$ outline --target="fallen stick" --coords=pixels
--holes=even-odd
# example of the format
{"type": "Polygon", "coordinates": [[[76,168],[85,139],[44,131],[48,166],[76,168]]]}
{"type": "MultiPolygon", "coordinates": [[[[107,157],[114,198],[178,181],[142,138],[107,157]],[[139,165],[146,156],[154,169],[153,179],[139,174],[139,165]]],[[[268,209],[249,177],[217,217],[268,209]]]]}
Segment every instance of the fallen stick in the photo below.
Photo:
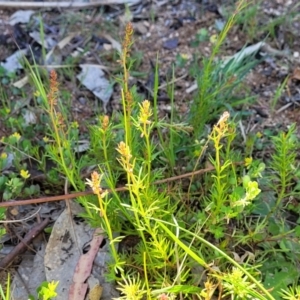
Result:
{"type": "Polygon", "coordinates": [[[141,0],[102,0],[97,2],[85,3],[68,1],[52,2],[36,2],[32,1],[26,2],[22,2],[0,1],[0,8],[7,8],[26,9],[53,8],[69,8],[82,9],[102,6],[103,5],[128,4],[129,6],[137,4],[141,0]]]}
{"type": "MultiPolygon", "coordinates": [[[[0,203],[0,207],[6,207],[24,205],[34,204],[41,203],[57,201],[68,200],[78,197],[94,194],[92,190],[88,190],[81,192],[77,192],[69,194],[55,196],[49,197],[36,198],[36,199],[23,200],[9,201],[0,203]]],[[[191,172],[184,174],[168,178],[155,181],[156,182],[152,183],[156,185],[170,182],[180,179],[186,178],[205,173],[212,171],[216,168],[212,167],[209,167],[209,168],[197,170],[198,171],[191,172]]],[[[116,192],[125,191],[127,190],[127,187],[120,187],[115,189],[116,192]]],[[[111,192],[111,189],[107,189],[108,192],[111,192]]],[[[243,164],[242,162],[240,163],[235,163],[238,164],[243,164]]]]}
{"type": "Polygon", "coordinates": [[[5,268],[13,261],[15,257],[21,254],[27,249],[28,245],[35,237],[41,233],[43,229],[47,226],[49,222],[49,218],[48,218],[39,223],[28,232],[20,243],[8,254],[0,261],[0,270],[5,268]]]}
{"type": "Polygon", "coordinates": [[[0,220],[0,224],[5,224],[12,223],[23,222],[28,220],[32,218],[36,215],[38,214],[41,209],[41,207],[39,207],[38,210],[28,217],[22,219],[14,220],[0,220]]]}

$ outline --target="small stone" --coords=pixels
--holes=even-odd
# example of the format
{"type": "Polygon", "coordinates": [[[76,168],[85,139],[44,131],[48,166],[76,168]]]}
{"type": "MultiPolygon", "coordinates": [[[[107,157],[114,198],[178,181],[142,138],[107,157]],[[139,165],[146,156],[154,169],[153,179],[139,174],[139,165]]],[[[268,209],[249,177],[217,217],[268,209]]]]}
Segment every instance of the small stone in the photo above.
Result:
{"type": "Polygon", "coordinates": [[[164,42],[163,47],[168,50],[172,50],[176,48],[177,48],[179,42],[178,38],[175,37],[175,38],[168,39],[168,40],[164,42]]]}
{"type": "Polygon", "coordinates": [[[86,99],[83,97],[79,97],[78,100],[81,105],[85,105],[86,103],[86,99]]]}

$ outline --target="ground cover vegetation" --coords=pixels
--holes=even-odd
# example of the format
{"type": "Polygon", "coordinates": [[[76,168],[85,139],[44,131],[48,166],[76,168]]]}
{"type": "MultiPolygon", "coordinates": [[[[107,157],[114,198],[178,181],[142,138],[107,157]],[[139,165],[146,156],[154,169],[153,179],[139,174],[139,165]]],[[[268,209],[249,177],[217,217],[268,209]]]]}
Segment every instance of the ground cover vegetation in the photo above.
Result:
{"type": "MultiPolygon", "coordinates": [[[[60,80],[65,74],[61,71],[45,71],[32,57],[21,61],[29,79],[34,104],[39,110],[39,122],[28,124],[23,115],[14,113],[15,108],[8,98],[10,92],[26,97],[23,91],[13,88],[8,93],[3,86],[8,87],[15,75],[2,73],[2,100],[0,110],[3,125],[9,133],[1,138],[0,187],[3,202],[13,199],[36,198],[56,190],[63,191],[66,187],[73,192],[92,190],[91,194],[76,198],[86,212],[80,215],[92,228],[102,228],[110,247],[111,258],[105,279],[115,282],[122,299],[300,299],[299,266],[300,249],[299,182],[300,174],[298,156],[300,147],[296,123],[291,124],[280,130],[244,133],[240,124],[248,117],[247,107],[256,100],[246,89],[244,79],[263,58],[256,58],[254,53],[240,60],[222,61],[218,57],[230,31],[236,26],[241,26],[251,40],[255,36],[259,3],[254,4],[239,0],[228,14],[227,22],[211,43],[211,56],[200,59],[196,56],[189,72],[198,84],[187,114],[183,116],[176,111],[175,69],[186,62],[180,55],[172,66],[166,89],[171,109],[169,116],[162,119],[159,114],[159,58],[153,66],[154,73],[153,90],[148,99],[142,99],[136,85],[130,85],[130,75],[138,73],[140,55],[134,51],[134,32],[131,22],[127,23],[123,34],[121,55],[115,58],[118,68],[113,80],[119,84],[121,109],[109,115],[102,112],[91,120],[84,121],[86,130],[81,132],[81,125],[73,119],[68,104],[69,95],[60,80]],[[33,164],[43,175],[42,184],[32,179],[30,169],[33,164]],[[130,236],[136,240],[133,246],[119,249],[119,245],[130,236]],[[83,151],[78,150],[83,139],[89,139],[89,146],[83,151]],[[268,156],[259,155],[267,148],[268,156]]],[[[39,287],[40,299],[54,299],[56,283],[45,283],[39,287]]],[[[9,278],[0,290],[2,299],[10,299],[9,278]]],[[[274,110],[284,88],[280,84],[273,100],[274,110]]],[[[194,42],[210,39],[203,30],[194,42]]],[[[274,34],[275,21],[267,25],[269,34],[274,34]]],[[[6,208],[0,206],[0,217],[5,220],[6,208]]],[[[2,236],[8,231],[4,225],[1,229],[2,236]]],[[[278,22],[287,21],[281,17],[278,22]]]]}

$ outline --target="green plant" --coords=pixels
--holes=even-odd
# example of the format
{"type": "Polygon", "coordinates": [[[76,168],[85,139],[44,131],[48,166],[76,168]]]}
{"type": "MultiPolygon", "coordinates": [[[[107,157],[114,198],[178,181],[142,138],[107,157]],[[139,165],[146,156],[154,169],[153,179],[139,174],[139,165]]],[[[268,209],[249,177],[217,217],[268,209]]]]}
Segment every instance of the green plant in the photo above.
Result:
{"type": "Polygon", "coordinates": [[[26,157],[31,157],[25,153],[29,151],[31,145],[30,141],[26,139],[22,139],[21,135],[15,132],[15,133],[6,138],[4,136],[0,142],[5,146],[3,151],[0,157],[0,171],[2,172],[8,168],[13,165],[17,172],[2,173],[0,177],[0,190],[3,194],[3,199],[6,200],[19,196],[21,193],[25,196],[31,196],[36,195],[39,191],[39,187],[35,185],[30,185],[30,187],[25,187],[26,181],[30,176],[30,175],[27,169],[27,163],[23,162],[26,157]]]}
{"type": "MultiPolygon", "coordinates": [[[[283,27],[287,29],[285,30],[292,30],[293,24],[295,21],[299,19],[299,10],[298,12],[299,3],[294,3],[296,4],[292,5],[286,13],[279,16],[266,23],[265,25],[261,27],[261,32],[267,32],[269,33],[271,37],[275,39],[277,35],[277,31],[278,27],[282,26],[283,27]]],[[[287,39],[287,44],[293,43],[293,40],[287,39]]]]}
{"type": "Polygon", "coordinates": [[[284,89],[289,81],[290,77],[288,75],[284,80],[278,87],[276,90],[275,95],[272,100],[271,105],[271,109],[272,113],[274,113],[276,105],[277,105],[278,101],[282,95],[282,94],[284,90],[284,89]]]}
{"type": "MultiPolygon", "coordinates": [[[[100,115],[89,129],[89,147],[83,154],[78,151],[80,141],[83,136],[63,102],[68,99],[68,92],[59,90],[59,76],[52,70],[49,79],[37,65],[26,64],[30,74],[30,82],[35,86],[34,101],[42,112],[42,120],[38,136],[33,142],[29,137],[35,127],[31,127],[2,139],[3,150],[0,159],[1,170],[9,169],[8,158],[10,154],[14,155],[14,169],[0,177],[0,188],[6,198],[17,197],[22,193],[32,195],[35,191],[28,183],[29,169],[25,159],[35,162],[42,171],[47,173],[46,182],[80,192],[88,185],[95,195],[77,198],[85,209],[84,218],[92,226],[101,228],[109,241],[111,256],[106,279],[116,281],[120,295],[119,299],[212,299],[217,298],[277,300],[281,297],[298,297],[298,278],[300,221],[290,222],[289,212],[299,214],[299,175],[296,155],[299,148],[294,124],[286,133],[264,132],[263,136],[253,133],[242,142],[237,125],[238,116],[231,119],[229,112],[233,106],[249,100],[232,97],[237,93],[241,78],[254,65],[250,62],[232,61],[225,63],[216,62],[216,57],[224,40],[244,5],[243,1],[238,3],[235,13],[219,35],[210,58],[203,61],[203,70],[198,73],[198,91],[189,116],[194,132],[175,111],[175,67],[181,67],[185,64],[184,57],[177,56],[167,88],[168,95],[171,100],[171,111],[169,119],[160,119],[158,113],[158,63],[155,68],[153,102],[141,98],[135,86],[130,86],[129,79],[136,67],[131,49],[133,42],[133,27],[127,23],[119,65],[122,71],[116,80],[121,86],[122,113],[116,111],[112,116],[100,115]],[[137,241],[133,247],[116,249],[128,237],[134,237],[137,241]],[[262,160],[255,155],[267,147],[272,150],[271,158],[262,160]],[[187,174],[181,174],[186,170],[194,172],[187,174]],[[50,160],[51,170],[46,169],[50,160]]],[[[43,283],[38,290],[39,298],[46,299],[54,297],[57,283],[43,283]]],[[[22,127],[22,119],[10,114],[12,128],[22,127]]]]}
{"type": "Polygon", "coordinates": [[[176,59],[175,63],[176,67],[182,68],[186,66],[187,65],[188,57],[187,55],[183,54],[178,54],[176,55],[176,59]]]}
{"type": "Polygon", "coordinates": [[[0,283],[0,295],[2,299],[3,300],[9,300],[11,299],[10,294],[10,274],[8,274],[7,281],[6,280],[6,285],[5,290],[1,285],[0,283]],[[6,289],[6,294],[5,292],[6,289]]]}
{"type": "Polygon", "coordinates": [[[300,298],[300,286],[295,286],[291,287],[290,287],[286,290],[282,290],[282,292],[280,293],[282,297],[282,299],[293,300],[299,300],[300,298]]]}
{"type": "MultiPolygon", "coordinates": [[[[223,283],[228,293],[238,297],[240,297],[241,292],[243,297],[250,295],[254,295],[260,299],[274,299],[272,296],[256,278],[249,271],[247,267],[242,266],[235,261],[222,251],[211,243],[197,234],[178,226],[177,221],[173,219],[174,223],[173,226],[177,227],[179,230],[184,231],[193,236],[197,240],[201,240],[201,242],[217,252],[222,256],[229,262],[236,267],[232,269],[232,273],[220,273],[217,271],[210,270],[213,276],[220,279],[223,283]],[[265,292],[265,295],[262,295],[255,290],[258,288],[265,292]]],[[[188,255],[194,258],[196,262],[203,266],[206,266],[209,270],[209,266],[205,262],[199,255],[199,254],[179,240],[164,224],[165,223],[158,220],[157,221],[159,224],[174,241],[181,247],[185,250],[188,255]]],[[[205,289],[203,289],[202,292],[206,293],[205,289]]]]}
{"type": "Polygon", "coordinates": [[[246,33],[247,36],[250,41],[254,41],[252,40],[257,37],[257,31],[259,27],[259,11],[261,7],[261,1],[257,1],[259,2],[255,4],[253,2],[250,6],[250,4],[238,15],[236,20],[236,24],[242,26],[242,30],[246,33]]]}
{"type": "Polygon", "coordinates": [[[297,167],[296,156],[297,158],[297,149],[299,149],[299,143],[295,133],[296,129],[295,123],[289,127],[287,133],[281,133],[277,136],[271,137],[275,148],[270,163],[270,167],[273,172],[272,176],[270,178],[270,182],[273,182],[272,187],[276,193],[277,197],[274,207],[271,208],[270,214],[276,211],[279,207],[283,205],[283,200],[295,195],[299,193],[293,188],[295,176],[299,176],[300,174],[295,174],[297,167]]]}
{"type": "MultiPolygon", "coordinates": [[[[31,78],[37,90],[36,94],[46,115],[49,125],[47,129],[47,135],[44,139],[45,144],[44,147],[45,155],[56,164],[54,171],[66,177],[67,183],[70,184],[75,191],[84,190],[84,181],[81,177],[81,169],[92,163],[87,156],[83,156],[78,161],[75,154],[78,147],[79,135],[78,124],[68,120],[67,112],[64,107],[59,96],[57,76],[55,71],[50,72],[50,83],[49,92],[48,94],[42,80],[40,73],[36,71],[28,64],[28,66],[31,72],[31,78]]],[[[90,219],[94,218],[97,213],[90,211],[85,196],[78,199],[86,209],[86,211],[90,219]]]]}
{"type": "MultiPolygon", "coordinates": [[[[205,210],[200,214],[202,221],[209,219],[206,223],[207,230],[215,235],[216,239],[224,236],[224,230],[226,225],[232,220],[242,215],[246,207],[250,205],[260,192],[257,181],[252,180],[260,176],[262,169],[261,165],[255,166],[251,158],[245,158],[245,164],[249,171],[240,179],[237,175],[241,161],[237,161],[241,156],[233,150],[233,145],[236,135],[235,123],[228,123],[229,113],[225,112],[221,117],[217,124],[213,128],[212,133],[208,136],[208,140],[203,149],[208,148],[210,141],[213,145],[214,156],[209,155],[210,164],[214,167],[214,174],[206,179],[205,186],[209,186],[203,197],[205,210]]],[[[202,150],[197,161],[202,158],[203,152],[202,150]]],[[[192,181],[190,187],[192,186],[192,181]]],[[[195,170],[197,165],[196,163],[195,170]]]]}
{"type": "Polygon", "coordinates": [[[218,36],[216,41],[213,45],[211,54],[208,59],[203,57],[201,69],[199,69],[195,63],[193,73],[196,78],[198,88],[191,106],[189,120],[194,129],[194,135],[195,139],[199,139],[204,132],[204,126],[208,123],[215,121],[215,119],[223,110],[232,110],[232,108],[243,103],[249,103],[251,98],[240,97],[240,99],[233,95],[233,91],[235,91],[240,84],[243,78],[257,62],[256,62],[250,57],[244,61],[240,59],[238,60],[233,59],[225,63],[224,62],[216,61],[216,56],[219,52],[222,45],[229,31],[234,24],[238,15],[246,6],[245,1],[239,1],[234,12],[230,17],[223,29],[218,36]]]}
{"type": "MultiPolygon", "coordinates": [[[[243,177],[242,186],[239,185],[232,146],[236,135],[234,124],[228,122],[229,114],[225,113],[214,127],[208,138],[207,145],[211,142],[216,155],[210,159],[216,171],[209,186],[212,195],[206,199],[204,216],[200,217],[195,224],[182,221],[183,215],[182,210],[176,211],[178,204],[165,193],[158,192],[158,188],[152,185],[160,174],[153,172],[153,162],[157,150],[154,146],[151,138],[154,128],[162,129],[165,125],[154,114],[152,120],[152,111],[149,100],[144,101],[136,107],[134,94],[128,89],[126,84],[129,73],[127,49],[124,53],[123,61],[124,71],[122,98],[124,115],[122,121],[125,141],[120,141],[116,149],[119,154],[118,160],[121,166],[119,173],[124,173],[126,184],[127,196],[120,196],[116,189],[116,179],[114,175],[112,160],[113,155],[109,157],[112,141],[108,142],[113,135],[111,131],[114,127],[107,117],[102,118],[98,128],[98,138],[101,142],[99,155],[106,161],[100,165],[100,175],[95,172],[87,182],[92,188],[98,199],[98,207],[90,206],[99,212],[101,226],[109,237],[113,258],[109,278],[120,282],[120,289],[124,294],[124,299],[141,299],[145,294],[148,299],[152,299],[154,295],[159,297],[164,295],[171,298],[176,294],[185,295],[203,295],[207,292],[199,288],[193,287],[194,282],[188,279],[193,266],[199,265],[226,285],[227,292],[241,298],[241,294],[254,295],[262,299],[273,299],[256,278],[248,272],[246,268],[242,268],[227,255],[205,239],[205,235],[201,234],[201,228],[207,232],[211,232],[219,239],[224,236],[225,224],[234,219],[245,209],[260,192],[256,182],[251,179],[260,175],[261,169],[249,160],[247,164],[249,168],[248,175],[243,177]],[[113,238],[113,230],[119,226],[114,222],[121,219],[127,220],[123,224],[122,230],[128,234],[135,234],[140,238],[134,254],[128,255],[119,255],[115,249],[116,243],[121,241],[124,237],[113,238]],[[220,257],[240,269],[239,278],[241,287],[230,286],[238,272],[234,271],[230,273],[213,271],[207,261],[215,259],[222,261],[220,257]],[[112,192],[112,198],[100,188],[102,180],[102,186],[108,186],[112,192]],[[144,270],[140,278],[135,270],[144,270]],[[265,296],[258,293],[259,289],[264,290],[265,296]],[[178,225],[175,215],[179,219],[182,225],[178,225]],[[211,253],[210,249],[214,249],[215,254],[211,253]],[[118,270],[119,277],[114,273],[118,270]],[[155,282],[151,287],[150,282],[155,282]]],[[[171,130],[168,135],[163,138],[171,141],[171,130]]],[[[131,45],[130,39],[125,39],[125,45],[131,45]]],[[[126,31],[127,38],[131,33],[130,27],[126,31]]],[[[93,127],[93,132],[97,132],[97,127],[93,127]]]]}
{"type": "MultiPolygon", "coordinates": [[[[52,281],[53,282],[42,282],[36,291],[37,291],[37,296],[38,294],[37,300],[50,300],[56,298],[57,294],[55,291],[57,286],[59,283],[60,282],[56,282],[52,281]]],[[[29,300],[35,300],[35,297],[31,295],[29,296],[29,300]]]]}
{"type": "Polygon", "coordinates": [[[203,28],[201,28],[201,30],[200,28],[196,34],[195,38],[192,42],[191,40],[191,47],[198,47],[201,42],[207,41],[209,40],[208,31],[207,29],[203,28]]]}

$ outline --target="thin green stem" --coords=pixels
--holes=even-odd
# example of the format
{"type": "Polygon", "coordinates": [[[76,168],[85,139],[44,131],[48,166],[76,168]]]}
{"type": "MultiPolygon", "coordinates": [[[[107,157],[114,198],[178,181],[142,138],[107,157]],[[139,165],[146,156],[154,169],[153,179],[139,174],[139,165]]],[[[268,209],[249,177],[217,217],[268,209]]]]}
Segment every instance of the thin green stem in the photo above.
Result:
{"type": "MultiPolygon", "coordinates": [[[[106,226],[106,232],[108,235],[110,241],[113,241],[113,234],[111,228],[109,219],[108,219],[106,211],[107,211],[107,204],[105,208],[103,204],[104,198],[103,200],[101,196],[98,192],[97,195],[100,209],[100,213],[101,215],[104,219],[106,226]]],[[[118,254],[113,244],[111,248],[112,249],[113,255],[116,261],[118,261],[118,254]]]]}
{"type": "Polygon", "coordinates": [[[150,135],[150,127],[149,130],[147,124],[144,123],[143,125],[146,144],[147,158],[146,157],[147,171],[147,181],[146,185],[147,187],[148,188],[150,184],[151,172],[151,152],[150,135]]]}
{"type": "MultiPolygon", "coordinates": [[[[172,223],[157,219],[154,219],[157,223],[166,233],[171,238],[191,257],[197,261],[201,265],[207,268],[209,268],[208,264],[194,252],[188,247],[178,238],[173,233],[166,225],[169,225],[178,228],[182,231],[190,235],[204,244],[210,248],[214,251],[218,253],[234,266],[239,269],[247,276],[248,276],[257,287],[260,290],[266,295],[267,299],[276,300],[263,285],[244,268],[237,262],[217,247],[208,241],[197,234],[193,233],[186,229],[172,223]]],[[[263,295],[261,295],[261,300],[266,300],[263,295]]]]}
{"type": "Polygon", "coordinates": [[[124,120],[125,140],[126,144],[128,145],[130,149],[132,149],[131,144],[132,146],[131,135],[131,122],[130,117],[131,113],[128,111],[130,110],[129,106],[126,102],[126,99],[124,94],[124,90],[122,88],[121,92],[122,98],[123,114],[124,120]]]}

